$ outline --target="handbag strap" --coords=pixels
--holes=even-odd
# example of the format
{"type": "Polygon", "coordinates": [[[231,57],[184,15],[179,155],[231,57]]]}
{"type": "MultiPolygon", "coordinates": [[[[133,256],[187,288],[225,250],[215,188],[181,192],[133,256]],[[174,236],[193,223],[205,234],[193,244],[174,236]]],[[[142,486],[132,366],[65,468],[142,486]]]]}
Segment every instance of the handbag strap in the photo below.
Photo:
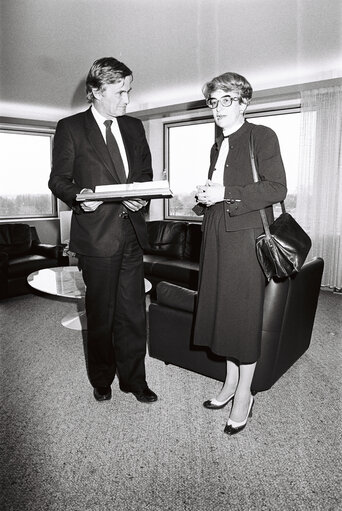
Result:
{"type": "MultiPolygon", "coordinates": [[[[249,144],[249,150],[252,169],[253,177],[254,182],[258,182],[261,181],[257,168],[256,164],[254,146],[254,142],[253,131],[252,129],[250,133],[249,144]]],[[[263,225],[265,233],[268,238],[271,238],[271,235],[265,209],[261,209],[259,210],[263,225]]],[[[286,212],[284,201],[281,201],[280,203],[283,214],[286,212]]]]}

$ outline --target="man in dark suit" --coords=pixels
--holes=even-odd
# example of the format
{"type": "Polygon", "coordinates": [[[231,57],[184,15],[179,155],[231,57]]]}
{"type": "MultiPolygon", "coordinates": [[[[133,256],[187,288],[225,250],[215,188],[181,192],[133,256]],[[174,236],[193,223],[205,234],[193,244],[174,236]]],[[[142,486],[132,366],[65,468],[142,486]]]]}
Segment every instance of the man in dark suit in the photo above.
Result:
{"type": "Polygon", "coordinates": [[[131,182],[143,182],[152,180],[151,156],[143,126],[140,120],[125,115],[133,78],[129,68],[110,56],[95,61],[90,70],[86,82],[87,99],[93,105],[86,111],[58,121],[54,140],[52,169],[49,181],[50,190],[73,210],[70,238],[70,250],[76,253],[86,286],[87,342],[88,376],[93,387],[95,400],[104,401],[111,398],[111,385],[117,371],[121,390],[132,393],[139,401],[150,403],[157,400],[157,395],[147,386],[145,374],[146,334],[143,262],[143,250],[148,244],[144,212],[146,201],[139,199],[120,202],[108,202],[92,201],[76,202],[76,194],[94,191],[95,186],[131,182]]]}

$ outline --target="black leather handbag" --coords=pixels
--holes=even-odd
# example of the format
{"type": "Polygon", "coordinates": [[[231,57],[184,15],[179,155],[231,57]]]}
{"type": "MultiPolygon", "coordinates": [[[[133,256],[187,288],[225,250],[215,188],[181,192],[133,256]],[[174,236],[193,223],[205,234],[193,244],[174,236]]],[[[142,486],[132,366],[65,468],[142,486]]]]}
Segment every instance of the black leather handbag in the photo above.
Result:
{"type": "MultiPolygon", "coordinates": [[[[286,212],[283,200],[281,203],[282,214],[269,226],[266,214],[264,209],[259,210],[265,232],[256,238],[256,251],[259,262],[268,281],[274,278],[283,279],[291,276],[299,271],[304,263],[309,251],[311,247],[311,239],[291,215],[286,212]]],[[[254,181],[257,182],[260,180],[255,161],[253,136],[251,131],[249,146],[254,181]]]]}

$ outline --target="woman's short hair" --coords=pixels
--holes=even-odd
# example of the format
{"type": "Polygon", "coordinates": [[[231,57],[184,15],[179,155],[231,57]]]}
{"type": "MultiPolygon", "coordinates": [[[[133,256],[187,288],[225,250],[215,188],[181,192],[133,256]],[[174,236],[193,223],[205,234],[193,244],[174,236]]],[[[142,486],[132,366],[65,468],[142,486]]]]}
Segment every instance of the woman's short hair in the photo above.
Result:
{"type": "Polygon", "coordinates": [[[247,103],[251,100],[253,91],[251,84],[243,76],[233,72],[227,72],[214,78],[203,86],[202,91],[206,99],[209,97],[211,93],[217,90],[222,90],[227,92],[231,92],[233,91],[239,93],[240,97],[240,102],[247,103]]]}
{"type": "Polygon", "coordinates": [[[97,89],[101,90],[104,85],[118,82],[127,76],[131,76],[132,72],[125,64],[112,57],[105,57],[95,61],[89,71],[86,81],[86,94],[88,102],[92,103],[95,99],[92,90],[97,89]]]}

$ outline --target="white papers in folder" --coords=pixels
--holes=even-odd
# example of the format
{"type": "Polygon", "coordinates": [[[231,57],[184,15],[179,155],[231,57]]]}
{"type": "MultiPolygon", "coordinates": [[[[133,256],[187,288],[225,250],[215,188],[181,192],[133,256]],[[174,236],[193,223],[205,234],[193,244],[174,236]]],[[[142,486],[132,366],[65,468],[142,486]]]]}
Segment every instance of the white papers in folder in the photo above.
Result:
{"type": "Polygon", "coordinates": [[[162,180],[157,181],[137,182],[124,184],[102,185],[96,186],[95,193],[80,193],[76,195],[76,200],[79,201],[91,200],[112,201],[119,201],[138,198],[152,199],[155,198],[169,198],[173,197],[172,191],[170,190],[168,181],[162,180]]]}
{"type": "Polygon", "coordinates": [[[101,185],[95,186],[95,192],[126,192],[144,191],[151,190],[151,192],[158,191],[162,191],[169,192],[169,185],[168,181],[162,180],[155,180],[157,181],[140,182],[136,182],[124,184],[101,185]]]}
{"type": "Polygon", "coordinates": [[[148,199],[159,198],[171,198],[173,195],[169,187],[168,181],[162,180],[157,181],[138,182],[123,184],[99,185],[95,187],[95,192],[78,194],[76,196],[77,201],[93,200],[110,201],[119,201],[138,198],[144,198],[148,199]]]}

